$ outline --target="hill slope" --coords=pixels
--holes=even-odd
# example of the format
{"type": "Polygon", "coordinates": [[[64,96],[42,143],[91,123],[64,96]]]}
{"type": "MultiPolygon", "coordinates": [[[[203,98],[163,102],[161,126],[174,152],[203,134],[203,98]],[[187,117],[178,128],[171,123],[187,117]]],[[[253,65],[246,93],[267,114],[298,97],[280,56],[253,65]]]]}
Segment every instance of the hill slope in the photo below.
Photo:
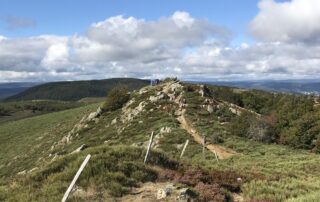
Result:
{"type": "Polygon", "coordinates": [[[107,92],[115,86],[119,84],[124,84],[128,86],[131,90],[138,89],[149,84],[149,80],[144,80],[129,78],[112,78],[114,79],[99,80],[81,81],[59,82],[48,83],[37,86],[30,88],[23,92],[5,99],[7,101],[32,100],[54,100],[73,101],[81,99],[87,97],[102,97],[106,96],[107,92]]]}
{"type": "Polygon", "coordinates": [[[136,92],[131,93],[129,99],[124,105],[112,110],[106,110],[97,104],[45,115],[0,125],[0,166],[0,200],[9,201],[59,201],[86,155],[91,153],[92,157],[80,178],[74,191],[70,197],[70,201],[154,201],[159,190],[170,190],[172,195],[167,197],[168,201],[175,199],[205,201],[313,201],[319,197],[320,182],[319,155],[309,152],[316,146],[308,143],[309,139],[315,140],[313,134],[318,134],[318,122],[314,122],[306,133],[303,127],[295,129],[305,119],[304,115],[310,113],[318,117],[319,109],[314,107],[308,98],[273,94],[257,91],[247,91],[211,86],[192,85],[173,80],[169,80],[153,87],[147,86],[136,92]],[[286,128],[290,133],[281,134],[278,130],[276,138],[266,139],[270,134],[262,121],[278,107],[293,113],[283,117],[279,116],[275,123],[282,124],[287,123],[286,128]],[[150,134],[153,130],[155,135],[149,160],[143,165],[143,161],[150,134]],[[309,149],[309,151],[275,144],[280,138],[296,142],[300,148],[309,149]],[[182,160],[180,156],[182,148],[186,140],[190,141],[182,160]],[[200,142],[204,135],[207,139],[205,149],[200,142]],[[194,194],[181,194],[186,188],[194,194]],[[290,103],[294,106],[296,111],[292,110],[290,103]]]}

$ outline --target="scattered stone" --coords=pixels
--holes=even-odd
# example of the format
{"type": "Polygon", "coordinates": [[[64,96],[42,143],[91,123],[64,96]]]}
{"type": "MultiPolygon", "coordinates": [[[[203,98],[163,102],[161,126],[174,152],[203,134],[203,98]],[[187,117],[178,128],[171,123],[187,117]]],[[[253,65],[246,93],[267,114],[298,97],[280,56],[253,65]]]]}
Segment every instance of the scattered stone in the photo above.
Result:
{"type": "Polygon", "coordinates": [[[142,124],[144,122],[141,120],[137,123],[142,124]]]}

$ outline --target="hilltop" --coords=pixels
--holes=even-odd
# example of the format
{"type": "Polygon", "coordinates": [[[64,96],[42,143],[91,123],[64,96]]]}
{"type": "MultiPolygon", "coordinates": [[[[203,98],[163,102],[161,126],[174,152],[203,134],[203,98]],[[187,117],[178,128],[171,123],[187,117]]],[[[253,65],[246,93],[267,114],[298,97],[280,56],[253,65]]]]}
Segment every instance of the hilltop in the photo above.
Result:
{"type": "Polygon", "coordinates": [[[32,87],[22,92],[12,96],[5,99],[5,101],[10,101],[33,100],[53,100],[74,101],[79,100],[83,98],[90,97],[102,97],[106,96],[107,92],[111,89],[116,85],[123,84],[127,85],[131,90],[138,89],[149,84],[149,80],[143,80],[131,78],[114,78],[110,79],[100,80],[76,81],[68,81],[47,83],[32,87]]]}
{"type": "Polygon", "coordinates": [[[320,180],[319,159],[319,135],[320,130],[318,101],[313,97],[271,93],[260,91],[183,83],[175,79],[168,79],[155,86],[148,86],[129,92],[123,85],[111,90],[105,102],[29,118],[0,125],[0,173],[0,200],[11,201],[59,201],[62,197],[77,170],[87,154],[91,154],[92,158],[82,174],[69,201],[152,201],[162,197],[162,201],[172,201],[177,199],[183,201],[313,201],[319,197],[320,180]],[[155,134],[150,157],[145,165],[143,161],[151,132],[155,134]],[[189,140],[184,156],[179,158],[185,141],[189,140]],[[205,148],[201,145],[206,136],[205,148]]]}

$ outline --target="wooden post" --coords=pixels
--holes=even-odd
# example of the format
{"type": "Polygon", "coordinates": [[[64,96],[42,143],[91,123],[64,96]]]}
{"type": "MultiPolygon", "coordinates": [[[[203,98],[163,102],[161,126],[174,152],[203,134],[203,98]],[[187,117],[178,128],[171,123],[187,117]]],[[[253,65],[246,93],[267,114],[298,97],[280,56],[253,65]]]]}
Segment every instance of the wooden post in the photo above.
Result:
{"type": "Polygon", "coordinates": [[[150,149],[152,145],[154,132],[152,132],[151,135],[149,143],[145,157],[144,161],[144,165],[147,161],[147,160],[149,153],[150,149]]]}
{"type": "Polygon", "coordinates": [[[185,144],[181,153],[180,158],[182,158],[186,149],[187,146],[189,142],[189,140],[186,140],[185,144]]]}
{"type": "Polygon", "coordinates": [[[91,157],[90,153],[88,156],[87,154],[87,156],[81,165],[79,169],[73,179],[67,190],[64,195],[62,199],[62,202],[65,202],[67,199],[75,184],[81,173],[85,167],[91,157]]]}

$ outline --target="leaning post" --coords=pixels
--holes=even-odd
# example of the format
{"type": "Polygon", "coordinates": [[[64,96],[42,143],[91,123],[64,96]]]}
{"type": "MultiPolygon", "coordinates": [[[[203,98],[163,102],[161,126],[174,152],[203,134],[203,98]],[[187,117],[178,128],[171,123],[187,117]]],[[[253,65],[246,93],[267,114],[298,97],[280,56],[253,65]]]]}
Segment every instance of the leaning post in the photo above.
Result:
{"type": "Polygon", "coordinates": [[[189,140],[186,140],[185,144],[181,153],[180,158],[182,158],[185,152],[187,146],[189,142],[189,140]]]}
{"type": "Polygon", "coordinates": [[[67,190],[64,195],[62,199],[62,202],[65,202],[67,199],[75,184],[81,173],[90,159],[91,157],[90,153],[85,159],[81,165],[79,169],[73,179],[67,190]]]}
{"type": "Polygon", "coordinates": [[[152,132],[150,138],[149,144],[147,150],[144,160],[144,165],[147,161],[147,160],[149,153],[150,149],[152,145],[154,132],[152,132]]]}

